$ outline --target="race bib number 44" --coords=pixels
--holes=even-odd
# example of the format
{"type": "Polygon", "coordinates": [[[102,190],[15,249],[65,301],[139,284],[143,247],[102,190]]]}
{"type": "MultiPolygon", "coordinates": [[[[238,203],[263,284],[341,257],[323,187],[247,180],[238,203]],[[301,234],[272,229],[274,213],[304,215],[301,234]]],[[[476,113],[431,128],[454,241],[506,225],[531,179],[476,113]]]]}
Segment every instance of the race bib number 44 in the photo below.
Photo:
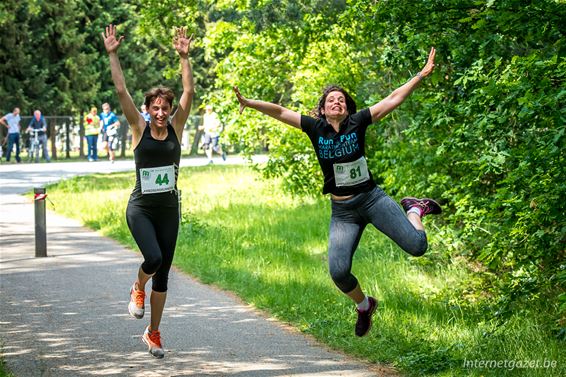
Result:
{"type": "Polygon", "coordinates": [[[149,194],[167,192],[175,189],[175,168],[174,164],[169,166],[151,168],[140,168],[140,178],[142,194],[149,194]]]}
{"type": "Polygon", "coordinates": [[[336,185],[338,187],[349,186],[353,186],[366,181],[369,180],[369,174],[366,159],[362,156],[357,160],[352,162],[344,163],[337,163],[333,165],[336,185]]]}

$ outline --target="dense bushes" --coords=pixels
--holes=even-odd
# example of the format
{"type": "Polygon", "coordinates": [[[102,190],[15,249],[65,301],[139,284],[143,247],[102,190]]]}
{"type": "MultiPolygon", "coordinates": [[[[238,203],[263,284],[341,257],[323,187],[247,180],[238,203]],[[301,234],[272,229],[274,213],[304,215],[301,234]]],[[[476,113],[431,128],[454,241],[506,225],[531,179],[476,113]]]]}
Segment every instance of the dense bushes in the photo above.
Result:
{"type": "MultiPolygon", "coordinates": [[[[376,153],[377,167],[392,190],[413,190],[443,198],[450,211],[445,220],[464,245],[453,253],[465,254],[480,261],[492,272],[492,291],[497,301],[499,314],[508,312],[511,306],[519,303],[543,299],[545,308],[557,314],[559,328],[565,326],[564,317],[566,306],[564,245],[566,241],[565,205],[566,189],[565,127],[566,113],[566,70],[564,26],[557,17],[566,15],[564,5],[554,2],[502,1],[496,5],[467,11],[473,17],[460,19],[467,28],[458,30],[459,38],[452,38],[452,33],[440,34],[438,43],[446,48],[437,82],[433,80],[418,96],[419,108],[407,116],[407,125],[401,135],[383,142],[384,149],[376,153]]],[[[420,39],[414,33],[410,39],[420,39]]]]}
{"type": "MultiPolygon", "coordinates": [[[[418,2],[394,0],[376,2],[359,0],[341,4],[338,15],[327,8],[317,8],[317,1],[303,2],[299,10],[286,20],[275,17],[270,24],[258,22],[257,14],[243,8],[232,22],[240,36],[228,48],[214,36],[216,29],[210,28],[207,48],[215,52],[216,98],[227,106],[224,115],[233,119],[232,137],[253,147],[261,139],[273,152],[265,173],[283,176],[289,189],[296,192],[318,194],[321,180],[316,161],[305,136],[250,111],[237,119],[231,85],[239,84],[244,95],[278,103],[305,112],[314,106],[322,87],[329,83],[337,83],[349,89],[361,107],[375,103],[412,76],[423,66],[430,46],[437,46],[437,70],[409,100],[382,122],[373,126],[368,136],[368,156],[378,181],[392,195],[430,195],[442,199],[447,209],[436,240],[450,256],[464,255],[483,264],[489,292],[486,296],[503,314],[514,305],[527,310],[529,301],[543,299],[541,306],[563,321],[566,307],[564,245],[566,241],[566,181],[565,168],[566,70],[565,5],[563,1],[447,1],[429,0],[418,2]]],[[[291,1],[262,2],[265,13],[275,5],[289,10],[291,1]]],[[[559,320],[558,328],[566,326],[559,320]]]]}

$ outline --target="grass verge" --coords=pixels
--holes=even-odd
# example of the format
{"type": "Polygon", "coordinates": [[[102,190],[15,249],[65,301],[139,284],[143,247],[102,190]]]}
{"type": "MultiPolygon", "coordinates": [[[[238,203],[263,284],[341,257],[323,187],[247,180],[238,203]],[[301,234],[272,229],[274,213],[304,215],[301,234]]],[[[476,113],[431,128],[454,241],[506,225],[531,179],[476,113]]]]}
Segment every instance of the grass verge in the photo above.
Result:
{"type": "MultiPolygon", "coordinates": [[[[294,198],[284,193],[276,182],[263,180],[249,168],[229,166],[208,166],[181,169],[179,187],[183,192],[182,222],[174,264],[203,282],[217,285],[236,293],[244,300],[307,333],[334,348],[375,363],[390,363],[407,375],[422,376],[563,376],[565,357],[562,344],[550,335],[546,325],[545,304],[516,313],[504,324],[497,323],[482,301],[462,305],[454,288],[474,278],[465,263],[438,259],[433,249],[441,244],[433,241],[431,252],[424,258],[410,258],[383,235],[369,226],[364,234],[355,257],[354,272],[365,290],[380,300],[373,331],[362,340],[353,335],[355,316],[352,303],[336,289],[328,275],[326,249],[330,207],[327,199],[294,198]]],[[[63,215],[75,218],[132,248],[137,249],[125,223],[125,208],[134,180],[133,172],[73,178],[47,188],[55,209],[63,215]]]]}

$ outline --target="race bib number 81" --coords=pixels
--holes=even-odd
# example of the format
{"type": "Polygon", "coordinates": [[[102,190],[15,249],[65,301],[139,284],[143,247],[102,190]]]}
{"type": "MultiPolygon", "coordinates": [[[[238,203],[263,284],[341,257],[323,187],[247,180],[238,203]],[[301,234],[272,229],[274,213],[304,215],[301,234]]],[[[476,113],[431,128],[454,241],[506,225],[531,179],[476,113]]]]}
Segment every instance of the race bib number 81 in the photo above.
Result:
{"type": "Polygon", "coordinates": [[[166,192],[174,190],[175,186],[175,168],[173,164],[169,166],[151,168],[140,168],[140,178],[142,194],[149,194],[166,192]]]}
{"type": "Polygon", "coordinates": [[[356,185],[363,182],[369,180],[369,174],[366,159],[362,156],[357,160],[352,162],[344,163],[338,163],[333,165],[336,185],[337,187],[350,186],[356,185]]]}

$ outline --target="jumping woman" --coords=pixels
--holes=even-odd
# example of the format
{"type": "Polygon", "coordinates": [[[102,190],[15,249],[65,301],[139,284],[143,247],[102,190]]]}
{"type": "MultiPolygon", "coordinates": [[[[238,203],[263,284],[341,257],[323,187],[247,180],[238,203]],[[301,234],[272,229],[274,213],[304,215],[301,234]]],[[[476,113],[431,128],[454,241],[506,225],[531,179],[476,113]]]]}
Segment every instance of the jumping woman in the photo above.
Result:
{"type": "Polygon", "coordinates": [[[373,315],[378,305],[376,299],[365,295],[357,279],[351,272],[353,257],[365,227],[370,223],[394,241],[405,251],[414,256],[422,256],[427,248],[427,239],[421,218],[429,214],[439,214],[442,208],[432,199],[403,198],[400,203],[405,211],[376,185],[368,168],[365,156],[365,135],[368,126],[384,117],[404,102],[423,79],[434,70],[435,49],[431,48],[425,67],[419,73],[379,102],[357,113],[355,102],[345,90],[337,86],[331,86],[325,89],[318,104],[316,117],[305,116],[276,104],[244,98],[238,88],[234,88],[240,107],[240,113],[248,106],[282,122],[305,132],[311,141],[324,176],[323,194],[330,194],[332,212],[329,231],[328,254],[330,276],[338,288],[355,302],[358,318],[355,327],[355,334],[360,337],[366,335],[371,327],[373,315]]]}

